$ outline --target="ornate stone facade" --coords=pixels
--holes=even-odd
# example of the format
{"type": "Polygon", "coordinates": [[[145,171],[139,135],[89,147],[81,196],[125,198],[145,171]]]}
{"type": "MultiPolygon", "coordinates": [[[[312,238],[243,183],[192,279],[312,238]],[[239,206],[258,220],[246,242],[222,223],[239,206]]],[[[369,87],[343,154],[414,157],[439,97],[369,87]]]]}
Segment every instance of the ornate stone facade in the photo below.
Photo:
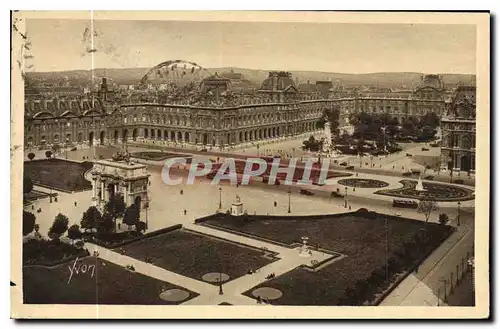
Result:
{"type": "Polygon", "coordinates": [[[138,104],[122,105],[110,114],[107,121],[108,133],[107,138],[114,143],[118,142],[124,138],[128,141],[154,140],[218,147],[224,147],[273,138],[294,136],[306,132],[316,130],[317,121],[322,117],[325,109],[333,108],[335,104],[330,100],[320,100],[316,101],[305,101],[284,104],[276,103],[244,105],[232,107],[209,108],[185,105],[163,104],[138,104]]]}
{"type": "Polygon", "coordinates": [[[98,206],[102,206],[114,195],[122,195],[126,206],[133,204],[143,207],[148,203],[148,195],[147,191],[150,174],[147,172],[146,165],[122,161],[116,161],[100,160],[95,162],[92,172],[93,197],[94,205],[98,206]]]}
{"type": "Polygon", "coordinates": [[[25,147],[46,146],[53,144],[105,144],[107,127],[106,122],[107,115],[104,104],[98,98],[56,97],[50,99],[44,98],[34,97],[25,99],[24,134],[24,139],[25,147]]]}
{"type": "Polygon", "coordinates": [[[464,171],[469,172],[475,172],[476,120],[476,87],[463,86],[458,88],[452,101],[447,104],[447,109],[446,113],[441,120],[442,138],[441,161],[441,169],[453,172],[464,171]]]}
{"type": "Polygon", "coordinates": [[[109,95],[106,80],[101,85],[101,92],[89,97],[27,97],[25,101],[25,146],[34,146],[69,143],[90,145],[119,143],[123,140],[132,141],[167,141],[171,143],[223,147],[280,137],[287,137],[314,131],[325,110],[339,110],[339,128],[348,126],[349,114],[358,112],[387,113],[401,120],[408,116],[421,116],[428,112],[434,112],[441,116],[445,110],[446,93],[438,76],[423,77],[421,86],[413,91],[392,92],[387,90],[356,92],[341,97],[333,92],[327,95],[323,92],[307,93],[299,91],[290,73],[286,72],[271,72],[256,93],[233,93],[228,79],[215,76],[208,77],[197,87],[187,90],[175,89],[175,97],[164,97],[146,90],[141,91],[140,97],[121,97],[118,101],[109,95]]]}

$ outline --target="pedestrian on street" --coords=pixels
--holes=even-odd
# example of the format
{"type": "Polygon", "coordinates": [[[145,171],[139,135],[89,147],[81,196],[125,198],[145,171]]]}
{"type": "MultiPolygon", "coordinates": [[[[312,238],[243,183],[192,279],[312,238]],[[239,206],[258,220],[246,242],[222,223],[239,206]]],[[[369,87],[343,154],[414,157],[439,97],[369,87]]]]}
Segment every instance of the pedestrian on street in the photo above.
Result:
{"type": "Polygon", "coordinates": [[[187,210],[185,208],[184,210],[184,215],[188,214],[187,213],[187,210]]]}
{"type": "Polygon", "coordinates": [[[77,202],[75,200],[74,204],[75,208],[77,206],[77,202]]]}

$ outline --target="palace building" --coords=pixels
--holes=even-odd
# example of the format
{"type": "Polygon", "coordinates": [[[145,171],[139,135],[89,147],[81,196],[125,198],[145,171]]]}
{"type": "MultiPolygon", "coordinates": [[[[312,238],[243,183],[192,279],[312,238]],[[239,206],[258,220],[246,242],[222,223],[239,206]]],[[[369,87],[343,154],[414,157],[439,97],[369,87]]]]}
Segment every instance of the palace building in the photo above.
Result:
{"type": "Polygon", "coordinates": [[[458,87],[452,100],[447,103],[447,110],[441,121],[442,137],[441,160],[441,170],[450,170],[451,174],[462,171],[471,172],[475,172],[475,156],[476,134],[476,88],[467,86],[458,87]]]}
{"type": "Polygon", "coordinates": [[[421,116],[429,112],[444,114],[447,93],[444,89],[441,77],[434,75],[422,77],[421,85],[413,91],[367,90],[338,93],[338,88],[332,87],[331,81],[319,81],[311,87],[297,84],[289,72],[272,71],[256,91],[233,90],[231,81],[242,77],[224,74],[208,76],[193,88],[174,88],[175,95],[162,96],[151,91],[128,91],[128,95],[122,95],[123,91],[114,92],[104,77],[99,91],[76,96],[72,94],[51,96],[35,94],[25,95],[25,146],[30,147],[57,144],[82,144],[89,145],[153,141],[157,143],[196,145],[222,148],[277,138],[287,138],[305,133],[314,132],[325,111],[339,110],[339,127],[348,126],[349,114],[359,112],[386,113],[401,120],[409,116],[421,116]]]}

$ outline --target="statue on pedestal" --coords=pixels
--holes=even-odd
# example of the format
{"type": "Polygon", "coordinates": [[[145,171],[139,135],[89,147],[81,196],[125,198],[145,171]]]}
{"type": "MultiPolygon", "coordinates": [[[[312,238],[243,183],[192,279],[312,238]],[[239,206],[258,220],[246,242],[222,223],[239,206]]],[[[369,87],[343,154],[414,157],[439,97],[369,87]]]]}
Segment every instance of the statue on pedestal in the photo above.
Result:
{"type": "Polygon", "coordinates": [[[424,189],[423,184],[420,176],[417,184],[415,188],[416,191],[421,192],[425,191],[425,187],[424,189]]]}

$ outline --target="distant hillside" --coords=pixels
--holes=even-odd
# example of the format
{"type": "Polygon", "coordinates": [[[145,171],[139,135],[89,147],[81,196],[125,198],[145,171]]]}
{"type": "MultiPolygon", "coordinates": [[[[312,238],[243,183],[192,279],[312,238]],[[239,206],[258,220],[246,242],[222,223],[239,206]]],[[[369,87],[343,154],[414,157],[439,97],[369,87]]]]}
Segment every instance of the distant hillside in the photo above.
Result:
{"type": "MultiPolygon", "coordinates": [[[[421,73],[413,72],[381,73],[358,74],[338,73],[306,71],[290,71],[293,75],[294,81],[301,83],[314,83],[318,80],[331,80],[334,85],[354,86],[365,85],[392,88],[411,88],[417,86],[421,80],[421,73]]],[[[137,84],[149,68],[126,68],[122,69],[96,69],[92,71],[79,70],[55,72],[31,72],[26,75],[36,81],[44,81],[49,83],[53,83],[68,80],[74,85],[87,85],[92,79],[92,75],[98,79],[105,76],[109,78],[117,84],[137,84]]],[[[260,70],[230,67],[224,67],[222,68],[209,68],[208,70],[212,73],[228,72],[232,69],[235,73],[242,73],[245,79],[257,87],[259,87],[268,74],[268,70],[260,70]]],[[[459,83],[468,85],[475,80],[475,75],[467,74],[442,74],[445,85],[454,86],[459,83]]]]}

